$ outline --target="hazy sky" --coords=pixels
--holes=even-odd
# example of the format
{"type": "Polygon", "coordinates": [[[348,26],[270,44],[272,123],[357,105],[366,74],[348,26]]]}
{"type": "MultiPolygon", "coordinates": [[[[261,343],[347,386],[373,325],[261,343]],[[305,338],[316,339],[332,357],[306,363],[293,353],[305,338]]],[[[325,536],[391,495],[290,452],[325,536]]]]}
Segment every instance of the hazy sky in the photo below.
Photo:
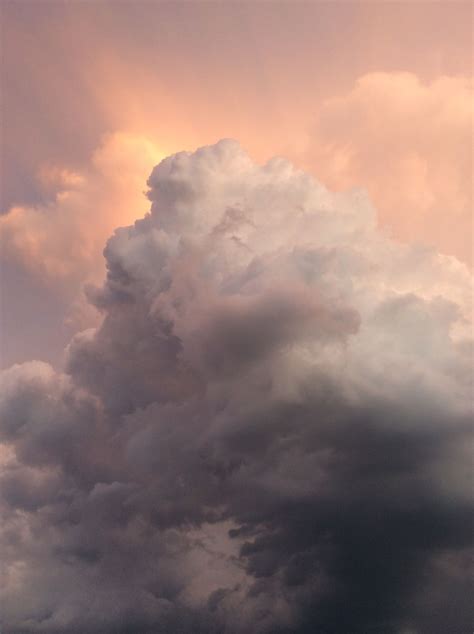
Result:
{"type": "Polygon", "coordinates": [[[465,634],[473,628],[469,601],[470,497],[469,417],[472,407],[472,4],[467,2],[56,2],[15,0],[1,3],[1,331],[0,444],[3,527],[5,633],[148,634],[153,631],[193,634],[465,634]]]}

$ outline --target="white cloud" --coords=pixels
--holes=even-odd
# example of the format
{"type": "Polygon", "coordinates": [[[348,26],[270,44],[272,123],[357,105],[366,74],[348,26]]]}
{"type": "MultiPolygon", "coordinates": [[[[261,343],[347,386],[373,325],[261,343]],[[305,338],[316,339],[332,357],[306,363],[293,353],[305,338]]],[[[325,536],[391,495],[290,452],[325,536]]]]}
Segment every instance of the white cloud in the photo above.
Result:
{"type": "MultiPolygon", "coordinates": [[[[106,246],[107,278],[101,288],[88,287],[88,296],[105,315],[100,327],[75,336],[69,347],[66,377],[41,364],[18,366],[4,373],[2,435],[17,451],[4,486],[7,521],[4,538],[8,551],[7,624],[11,632],[122,631],[212,632],[329,631],[399,630],[413,621],[433,624],[429,634],[442,633],[422,610],[428,602],[419,574],[428,566],[435,568],[439,550],[455,553],[469,544],[466,445],[471,410],[469,329],[470,275],[457,260],[417,247],[397,244],[377,230],[373,208],[359,190],[336,195],[282,159],[256,166],[234,140],[168,158],[155,168],[149,180],[151,212],[132,226],[118,229],[106,246]],[[27,496],[26,484],[35,468],[48,468],[51,478],[27,496]],[[21,544],[12,536],[21,524],[21,544]]],[[[459,630],[470,616],[462,601],[457,614],[459,630]]],[[[450,580],[446,570],[433,585],[438,593],[450,580]]]]}

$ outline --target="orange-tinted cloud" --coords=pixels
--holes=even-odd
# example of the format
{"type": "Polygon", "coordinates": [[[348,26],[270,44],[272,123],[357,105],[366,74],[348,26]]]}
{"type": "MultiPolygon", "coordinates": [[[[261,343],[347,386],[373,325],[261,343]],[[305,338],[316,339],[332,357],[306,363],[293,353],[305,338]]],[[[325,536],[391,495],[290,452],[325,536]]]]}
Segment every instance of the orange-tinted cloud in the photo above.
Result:
{"type": "Polygon", "coordinates": [[[106,241],[116,227],[129,224],[146,213],[149,203],[144,194],[147,178],[152,168],[163,156],[148,139],[123,133],[107,136],[94,154],[88,167],[81,174],[56,166],[42,166],[38,176],[42,186],[48,192],[55,191],[52,203],[36,206],[16,206],[7,214],[0,217],[0,237],[2,241],[2,258],[19,265],[46,283],[53,283],[59,290],[75,290],[87,279],[96,279],[103,274],[103,262],[102,251],[106,241]]]}
{"type": "Polygon", "coordinates": [[[379,73],[367,74],[359,78],[352,90],[341,96],[325,100],[319,110],[316,130],[306,159],[312,170],[332,188],[366,187],[375,204],[381,224],[389,227],[396,238],[434,244],[440,251],[454,255],[469,263],[472,258],[472,147],[471,141],[473,115],[472,82],[466,77],[441,77],[430,83],[423,83],[412,73],[379,73]]]}

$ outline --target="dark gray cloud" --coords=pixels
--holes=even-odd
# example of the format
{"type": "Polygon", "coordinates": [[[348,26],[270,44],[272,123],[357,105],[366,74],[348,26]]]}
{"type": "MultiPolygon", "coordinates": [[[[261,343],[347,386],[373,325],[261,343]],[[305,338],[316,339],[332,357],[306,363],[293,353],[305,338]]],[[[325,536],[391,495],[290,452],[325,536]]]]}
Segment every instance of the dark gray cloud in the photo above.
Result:
{"type": "Polygon", "coordinates": [[[472,506],[468,446],[470,423],[469,275],[456,261],[416,248],[393,244],[376,230],[373,211],[362,193],[334,194],[281,159],[257,167],[234,141],[223,141],[214,146],[168,158],[154,169],[149,181],[151,213],[131,227],[118,229],[105,248],[108,272],[103,288],[88,288],[89,300],[104,313],[100,328],[77,335],[69,345],[66,375],[56,374],[48,365],[33,361],[4,371],[0,397],[4,450],[2,551],[4,558],[3,626],[6,632],[199,633],[441,634],[470,631],[469,585],[472,506]]]}

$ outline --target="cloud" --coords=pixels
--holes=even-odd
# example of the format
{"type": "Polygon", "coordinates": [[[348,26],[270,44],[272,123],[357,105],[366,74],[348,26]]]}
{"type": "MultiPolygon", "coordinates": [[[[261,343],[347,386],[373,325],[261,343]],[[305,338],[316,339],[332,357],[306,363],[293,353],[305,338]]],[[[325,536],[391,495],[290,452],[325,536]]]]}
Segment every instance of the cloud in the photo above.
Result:
{"type": "Polygon", "coordinates": [[[143,195],[143,184],[152,166],[160,156],[155,146],[145,138],[123,133],[118,133],[105,137],[93,156],[89,167],[81,173],[55,165],[42,165],[39,170],[38,179],[51,202],[36,206],[15,206],[6,214],[0,217],[0,235],[2,246],[2,259],[20,266],[46,283],[53,284],[58,291],[73,286],[76,293],[79,285],[89,278],[100,279],[103,273],[102,249],[105,241],[115,227],[132,222],[146,212],[146,200],[143,195]]]}
{"type": "Polygon", "coordinates": [[[244,633],[368,632],[445,634],[447,622],[453,631],[467,631],[471,621],[467,559],[471,542],[470,458],[467,451],[471,413],[470,274],[459,261],[424,248],[396,243],[377,230],[374,210],[362,191],[335,194],[281,158],[257,166],[234,141],[225,140],[192,153],[179,153],[160,162],[148,180],[151,211],[132,225],[117,229],[104,248],[108,274],[102,286],[88,286],[88,298],[104,315],[99,327],[76,335],[68,347],[65,375],[38,361],[13,367],[3,374],[0,398],[3,442],[9,447],[1,488],[3,495],[2,551],[5,555],[4,628],[12,632],[143,632],[244,633]]]}
{"type": "Polygon", "coordinates": [[[428,83],[421,82],[417,75],[407,72],[392,73],[376,72],[361,76],[350,91],[340,96],[326,99],[318,109],[317,122],[307,153],[306,164],[330,186],[339,189],[356,185],[366,187],[380,214],[381,223],[391,228],[395,237],[410,241],[414,239],[434,244],[443,252],[455,255],[465,262],[472,263],[472,185],[472,151],[470,142],[473,118],[472,81],[466,76],[441,76],[428,83]]]}
{"type": "Polygon", "coordinates": [[[98,314],[84,299],[84,285],[92,281],[99,282],[104,276],[103,246],[115,227],[128,224],[146,212],[147,202],[144,192],[144,184],[152,166],[162,157],[154,144],[142,137],[122,132],[106,136],[84,169],[74,171],[66,167],[46,163],[40,167],[37,176],[45,202],[30,206],[14,206],[4,215],[0,216],[0,234],[1,294],[7,299],[1,305],[3,332],[0,359],[3,367],[32,357],[43,358],[55,364],[59,363],[65,345],[75,331],[97,324],[98,314]]]}

